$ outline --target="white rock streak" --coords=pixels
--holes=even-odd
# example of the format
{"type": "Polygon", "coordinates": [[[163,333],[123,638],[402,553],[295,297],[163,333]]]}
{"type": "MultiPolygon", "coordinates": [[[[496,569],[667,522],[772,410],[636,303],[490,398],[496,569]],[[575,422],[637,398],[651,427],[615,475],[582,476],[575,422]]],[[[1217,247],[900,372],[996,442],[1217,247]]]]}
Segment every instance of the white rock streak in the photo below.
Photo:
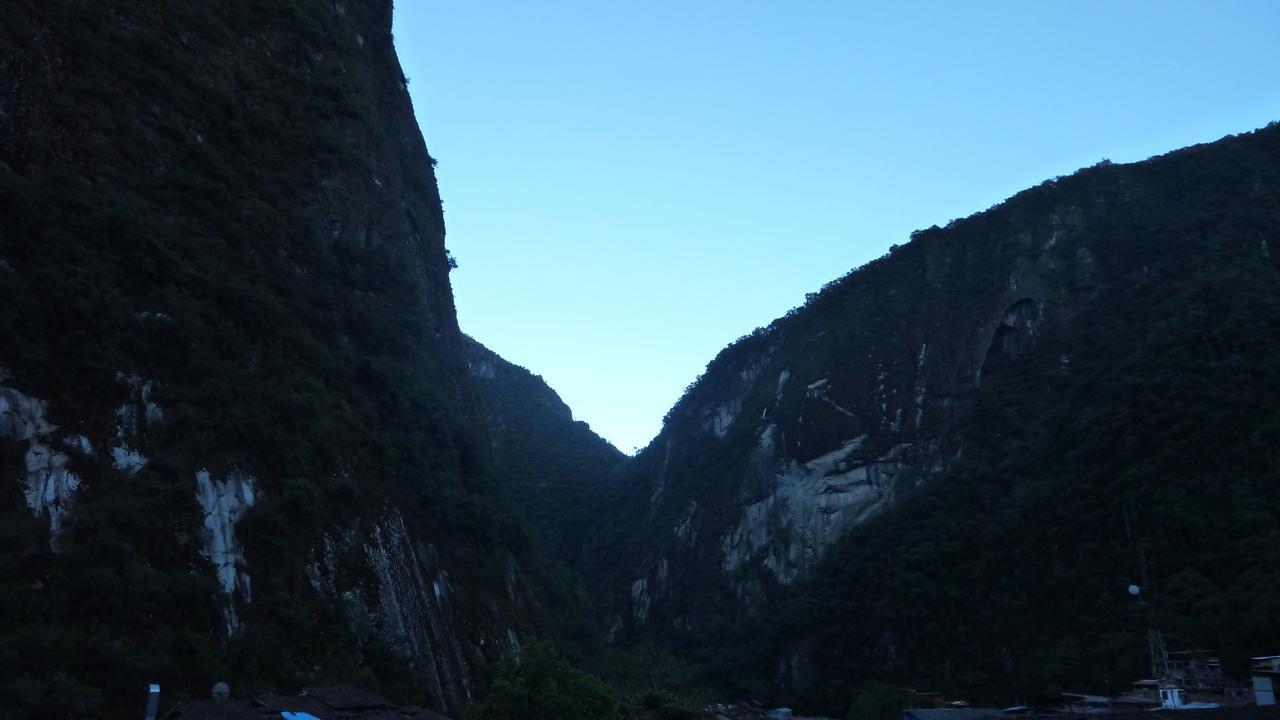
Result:
{"type": "MultiPolygon", "coordinates": [[[[721,539],[722,567],[725,572],[732,572],[758,556],[781,583],[790,583],[821,557],[823,551],[851,527],[863,521],[882,507],[890,498],[893,477],[903,470],[897,458],[907,445],[899,445],[876,457],[867,457],[863,451],[866,435],[846,440],[837,450],[803,463],[787,458],[776,476],[770,494],[742,508],[737,524],[721,539]]],[[[772,446],[776,429],[771,426],[762,433],[761,446],[772,446]]]]}
{"type": "Polygon", "coordinates": [[[27,443],[23,471],[17,479],[24,486],[23,491],[27,506],[37,518],[47,513],[50,523],[51,543],[55,543],[65,516],[71,509],[80,480],[76,475],[67,470],[68,456],[53,449],[49,437],[58,429],[46,418],[46,403],[10,388],[0,386],[0,438],[27,443]]]}
{"type": "Polygon", "coordinates": [[[250,600],[249,576],[242,567],[245,561],[242,548],[237,544],[234,533],[235,526],[255,501],[257,483],[253,477],[239,470],[232,470],[224,481],[214,480],[206,469],[196,472],[197,487],[196,498],[204,513],[204,529],[202,535],[202,554],[214,564],[222,590],[228,597],[224,613],[228,634],[234,634],[239,629],[239,621],[234,609],[234,596],[237,588],[246,603],[250,600]]]}
{"type": "Polygon", "coordinates": [[[116,381],[127,386],[131,392],[131,398],[115,410],[116,423],[115,432],[116,443],[111,449],[113,467],[131,475],[135,474],[144,467],[148,460],[143,454],[132,446],[130,442],[136,442],[142,430],[163,421],[162,408],[150,398],[156,383],[145,380],[138,375],[117,372],[116,381]]]}

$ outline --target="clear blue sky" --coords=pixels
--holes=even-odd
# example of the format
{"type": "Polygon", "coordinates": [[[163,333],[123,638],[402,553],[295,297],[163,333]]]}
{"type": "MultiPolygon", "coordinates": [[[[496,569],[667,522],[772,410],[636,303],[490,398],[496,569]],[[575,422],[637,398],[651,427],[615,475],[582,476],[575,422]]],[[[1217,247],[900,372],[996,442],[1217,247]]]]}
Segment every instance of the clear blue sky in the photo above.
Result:
{"type": "Polygon", "coordinates": [[[801,303],[805,294],[906,239],[910,231],[983,210],[1025,187],[1106,158],[1122,163],[1280,120],[1280,2],[1221,0],[1194,2],[844,2],[674,0],[517,2],[397,0],[396,43],[428,147],[437,160],[450,248],[461,266],[452,276],[462,328],[495,351],[541,375],[591,427],[625,451],[648,444],[673,401],[724,345],[801,303]]]}

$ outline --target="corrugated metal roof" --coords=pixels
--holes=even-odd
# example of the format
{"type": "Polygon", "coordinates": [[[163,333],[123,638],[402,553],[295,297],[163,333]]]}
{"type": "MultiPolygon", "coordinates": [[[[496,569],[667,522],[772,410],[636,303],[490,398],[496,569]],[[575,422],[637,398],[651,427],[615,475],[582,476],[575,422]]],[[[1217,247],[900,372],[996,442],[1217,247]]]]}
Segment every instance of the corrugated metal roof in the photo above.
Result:
{"type": "Polygon", "coordinates": [[[903,709],[903,716],[905,720],[970,720],[985,720],[989,718],[1004,718],[1005,716],[1000,709],[992,708],[924,708],[922,709],[903,709]]]}
{"type": "MultiPolygon", "coordinates": [[[[1280,705],[1270,706],[1244,705],[1207,709],[1193,709],[1173,710],[1161,709],[1090,714],[1086,715],[1075,713],[1052,713],[1053,720],[1280,720],[1280,705]]],[[[1005,720],[1025,716],[1014,713],[1006,714],[999,710],[984,708],[943,708],[939,709],[909,709],[903,711],[903,720],[984,720],[1001,717],[1005,720]]]]}
{"type": "Polygon", "coordinates": [[[221,702],[199,701],[181,701],[163,716],[163,720],[281,720],[285,713],[305,713],[321,720],[449,720],[449,718],[419,707],[398,707],[378,695],[359,691],[347,692],[348,688],[339,693],[320,694],[333,702],[345,704],[342,709],[326,704],[313,692],[307,695],[286,696],[280,695],[264,695],[252,701],[230,700],[221,702]]]}
{"type": "Polygon", "coordinates": [[[230,700],[221,702],[199,701],[187,701],[179,702],[163,716],[163,720],[261,720],[263,716],[260,710],[256,708],[248,701],[239,701],[230,700]]]}
{"type": "Polygon", "coordinates": [[[379,695],[350,686],[334,686],[330,687],[310,688],[303,690],[304,695],[315,698],[321,702],[333,708],[341,710],[352,710],[385,709],[395,707],[387,699],[379,695]]]}
{"type": "Polygon", "coordinates": [[[254,700],[253,704],[262,711],[275,717],[284,712],[305,712],[323,720],[338,720],[341,716],[332,708],[314,698],[302,695],[294,696],[266,695],[254,700]]]}
{"type": "Polygon", "coordinates": [[[1280,720],[1280,706],[1266,706],[1245,705],[1241,706],[1204,709],[1168,710],[1164,709],[1109,715],[1108,719],[1121,720],[1280,720]]]}

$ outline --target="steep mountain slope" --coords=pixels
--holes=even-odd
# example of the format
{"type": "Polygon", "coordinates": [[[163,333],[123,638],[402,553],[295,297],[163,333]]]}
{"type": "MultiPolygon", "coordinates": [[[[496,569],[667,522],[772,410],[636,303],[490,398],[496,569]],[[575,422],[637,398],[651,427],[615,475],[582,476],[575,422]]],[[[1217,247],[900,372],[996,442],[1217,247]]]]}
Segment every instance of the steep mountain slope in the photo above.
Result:
{"type": "Polygon", "coordinates": [[[1280,126],[1124,166],[1106,163],[1025,191],[987,212],[914,234],[910,242],[824,288],[800,308],[724,350],[669,414],[660,435],[620,473],[614,514],[600,528],[586,567],[606,588],[619,638],[658,635],[717,667],[716,677],[769,683],[795,700],[843,710],[851,683],[875,677],[987,698],[1026,699],[1058,682],[1119,686],[1142,673],[1147,623],[1161,624],[1174,640],[1238,653],[1280,646],[1280,582],[1273,571],[1280,547],[1280,496],[1275,439],[1280,428],[1280,289],[1280,126]],[[1137,608],[1123,590],[1131,581],[1148,583],[1151,606],[1137,608]]]}
{"type": "Polygon", "coordinates": [[[603,483],[626,456],[597,434],[584,422],[574,420],[571,410],[541,378],[521,367],[509,363],[471,338],[467,338],[466,356],[469,371],[478,388],[492,439],[495,464],[513,497],[518,498],[552,554],[571,567],[575,566],[593,517],[602,509],[603,483]]]}
{"type": "Polygon", "coordinates": [[[454,710],[467,699],[491,658],[563,601],[538,590],[545,565],[491,467],[489,443],[455,319],[439,194],[391,43],[391,3],[317,0],[161,4],[94,0],[18,0],[6,4],[0,37],[0,471],[8,479],[0,498],[0,703],[21,716],[103,716],[136,712],[147,682],[161,682],[166,696],[204,695],[216,680],[228,680],[238,695],[334,680],[379,686],[402,699],[454,710]]]}

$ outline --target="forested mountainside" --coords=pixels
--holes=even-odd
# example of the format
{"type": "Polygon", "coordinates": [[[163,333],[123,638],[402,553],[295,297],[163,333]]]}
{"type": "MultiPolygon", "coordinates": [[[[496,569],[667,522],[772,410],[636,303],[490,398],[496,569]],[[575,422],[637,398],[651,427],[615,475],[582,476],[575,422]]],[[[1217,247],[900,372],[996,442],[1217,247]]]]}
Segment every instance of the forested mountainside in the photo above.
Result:
{"type": "Polygon", "coordinates": [[[707,678],[745,692],[767,687],[801,707],[844,712],[852,684],[876,679],[985,701],[1025,701],[1058,689],[1119,688],[1146,673],[1147,628],[1158,627],[1174,647],[1215,647],[1230,661],[1280,649],[1280,254],[1280,125],[1265,129],[1128,165],[1105,163],[1034,187],[985,212],[913,234],[911,241],[812,294],[804,305],[722,351],[672,410],[656,440],[616,474],[612,513],[598,525],[583,567],[601,588],[619,643],[658,638],[708,668],[707,678]],[[1130,583],[1144,585],[1145,606],[1125,592],[1130,583]]]}
{"type": "Polygon", "coordinates": [[[522,633],[577,614],[563,578],[538,554],[526,523],[500,484],[454,311],[440,201],[430,159],[416,125],[391,38],[391,2],[312,0],[140,3],[121,0],[16,0],[5,5],[0,42],[0,471],[5,477],[0,505],[0,703],[17,716],[111,716],[137,713],[148,682],[160,682],[166,698],[205,697],[214,681],[228,680],[237,696],[341,681],[453,711],[466,701],[492,661],[522,633]]]}
{"type": "Polygon", "coordinates": [[[540,376],[507,361],[471,338],[466,339],[466,357],[470,374],[478,387],[492,440],[495,465],[513,497],[518,498],[550,553],[571,567],[576,566],[594,516],[605,508],[602,503],[609,474],[627,458],[623,453],[592,431],[585,422],[575,420],[570,409],[540,376]]]}
{"type": "Polygon", "coordinates": [[[342,682],[454,713],[479,694],[499,657],[504,675],[475,717],[518,716],[529,697],[518,673],[538,673],[577,713],[689,718],[695,713],[652,692],[658,678],[843,714],[853,685],[876,680],[990,702],[1033,700],[1063,689],[1113,690],[1146,673],[1147,629],[1159,628],[1173,647],[1215,647],[1229,663],[1280,650],[1280,218],[1280,125],[1125,166],[1106,163],[1040,185],[972,217],[916,233],[909,242],[810,295],[806,304],[723,350],[670,412],[660,435],[631,460],[579,423],[540,378],[499,358],[458,330],[439,194],[391,40],[391,1],[286,0],[156,4],[114,0],[11,0],[0,24],[0,473],[11,479],[0,493],[0,704],[17,717],[108,717],[136,713],[147,683],[160,682],[167,699],[204,696],[221,679],[239,696],[342,682]],[[536,642],[518,663],[521,637],[547,634],[645,693],[623,700],[536,642]],[[591,605],[566,566],[578,569],[593,593],[591,605]]]}

